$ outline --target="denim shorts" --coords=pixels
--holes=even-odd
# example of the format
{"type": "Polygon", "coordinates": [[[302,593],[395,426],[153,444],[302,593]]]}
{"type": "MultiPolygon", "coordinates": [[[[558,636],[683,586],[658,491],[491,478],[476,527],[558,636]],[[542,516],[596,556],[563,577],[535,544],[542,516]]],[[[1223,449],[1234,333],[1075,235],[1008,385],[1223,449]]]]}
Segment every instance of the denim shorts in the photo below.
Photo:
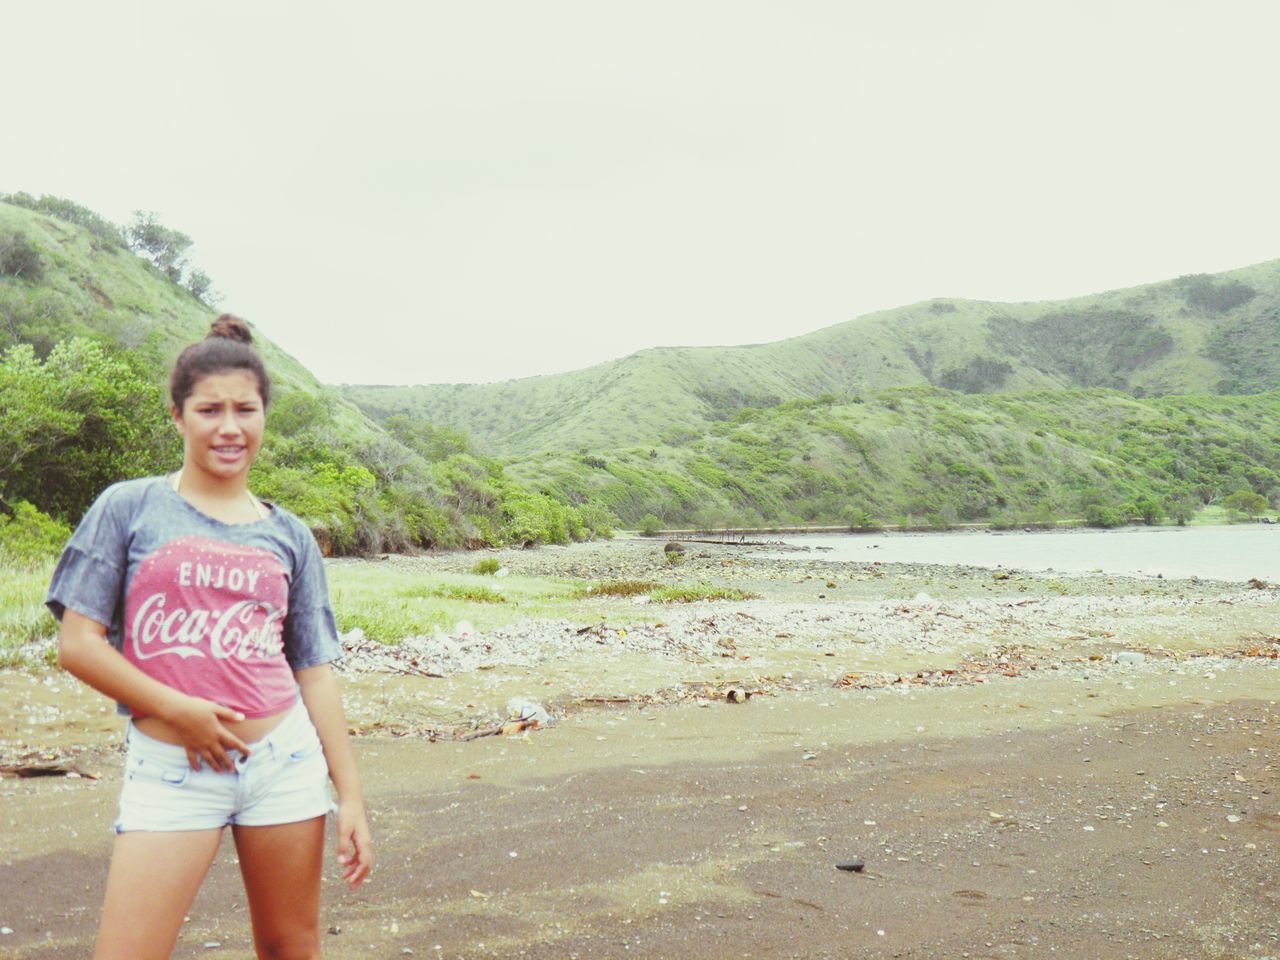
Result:
{"type": "Polygon", "coordinates": [[[130,723],[127,735],[127,751],[119,815],[114,824],[115,833],[139,831],[163,832],[213,829],[232,824],[250,826],[276,825],[306,820],[329,813],[333,808],[328,785],[328,769],[317,734],[301,699],[265,737],[249,745],[250,755],[228,750],[235,769],[220,773],[203,764],[200,770],[191,770],[184,747],[149,738],[130,723]]]}

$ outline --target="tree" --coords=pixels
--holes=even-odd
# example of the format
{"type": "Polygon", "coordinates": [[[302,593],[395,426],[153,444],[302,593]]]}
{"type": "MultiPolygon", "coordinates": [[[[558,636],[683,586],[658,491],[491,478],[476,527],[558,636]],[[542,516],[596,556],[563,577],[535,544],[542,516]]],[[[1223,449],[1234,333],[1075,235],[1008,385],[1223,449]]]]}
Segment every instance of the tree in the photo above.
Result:
{"type": "Polygon", "coordinates": [[[125,230],[130,250],[149,261],[167,277],[177,284],[181,281],[188,264],[188,251],[192,244],[190,237],[178,231],[166,227],[160,223],[155,212],[135,211],[132,221],[125,230]]]}
{"type": "Polygon", "coordinates": [[[1231,494],[1223,499],[1222,504],[1227,509],[1246,515],[1251,519],[1255,519],[1263,513],[1268,507],[1268,502],[1265,497],[1247,490],[1242,490],[1231,494]]]}
{"type": "Polygon", "coordinates": [[[76,521],[101,490],[114,481],[163,471],[177,461],[177,439],[167,417],[160,389],[135,367],[130,357],[111,355],[98,343],[78,338],[57,344],[42,363],[28,343],[13,347],[0,358],[0,496],[11,504],[23,499],[52,516],[76,521]]]}
{"type": "Polygon", "coordinates": [[[192,269],[188,275],[185,285],[195,298],[208,306],[216,306],[222,299],[220,295],[212,289],[212,279],[201,269],[192,269]]]}

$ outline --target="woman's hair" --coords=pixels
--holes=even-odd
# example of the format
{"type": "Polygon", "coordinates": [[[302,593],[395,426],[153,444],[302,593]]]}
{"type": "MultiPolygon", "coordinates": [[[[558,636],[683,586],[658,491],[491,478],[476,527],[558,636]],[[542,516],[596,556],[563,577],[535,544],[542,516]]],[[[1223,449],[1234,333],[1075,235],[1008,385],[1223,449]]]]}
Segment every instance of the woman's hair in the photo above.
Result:
{"type": "Polygon", "coordinates": [[[185,348],[175,362],[170,381],[170,391],[172,402],[180,412],[199,381],[206,376],[240,370],[247,371],[255,375],[264,410],[269,402],[270,381],[260,356],[252,345],[252,334],[244,321],[230,314],[223,314],[211,324],[210,332],[204,339],[185,348]]]}

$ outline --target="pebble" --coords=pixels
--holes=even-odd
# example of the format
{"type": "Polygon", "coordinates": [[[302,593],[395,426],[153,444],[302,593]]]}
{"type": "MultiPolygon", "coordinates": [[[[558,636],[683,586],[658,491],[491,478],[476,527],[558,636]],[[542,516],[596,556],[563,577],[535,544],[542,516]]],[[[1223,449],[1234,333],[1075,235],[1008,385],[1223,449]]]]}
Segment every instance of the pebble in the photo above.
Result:
{"type": "Polygon", "coordinates": [[[862,872],[865,867],[865,862],[861,859],[855,858],[850,860],[837,862],[836,867],[838,870],[850,872],[862,872]]]}

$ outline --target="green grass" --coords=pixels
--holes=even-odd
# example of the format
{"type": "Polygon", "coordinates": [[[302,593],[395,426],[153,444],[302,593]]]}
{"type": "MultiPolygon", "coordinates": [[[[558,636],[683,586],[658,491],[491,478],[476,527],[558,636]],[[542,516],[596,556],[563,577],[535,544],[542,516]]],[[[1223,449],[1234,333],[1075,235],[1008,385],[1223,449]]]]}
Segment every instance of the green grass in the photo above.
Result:
{"type": "Polygon", "coordinates": [[[491,557],[486,557],[477,561],[472,568],[472,573],[478,575],[495,575],[501,568],[501,563],[497,558],[491,557]]]}
{"type": "Polygon", "coordinates": [[[0,559],[0,667],[16,667],[32,665],[27,656],[19,651],[25,645],[52,637],[56,634],[57,624],[42,602],[52,572],[53,562],[20,565],[0,559]]]}
{"type": "Polygon", "coordinates": [[[758,599],[760,595],[736,588],[704,585],[663,587],[651,593],[650,597],[654,602],[667,603],[689,603],[701,601],[737,601],[758,599]]]}
{"type": "Polygon", "coordinates": [[[636,580],[616,580],[593,584],[582,591],[581,596],[590,598],[609,597],[631,597],[648,594],[660,587],[658,583],[636,580]]]}
{"type": "Polygon", "coordinates": [[[460,621],[468,621],[478,630],[501,628],[526,617],[564,617],[577,612],[574,603],[578,593],[574,585],[552,580],[512,576],[503,580],[502,593],[481,582],[478,575],[433,573],[382,563],[342,562],[328,564],[331,599],[339,629],[344,632],[359,627],[370,639],[393,644],[409,636],[432,633],[437,629],[451,634],[460,621]]]}

